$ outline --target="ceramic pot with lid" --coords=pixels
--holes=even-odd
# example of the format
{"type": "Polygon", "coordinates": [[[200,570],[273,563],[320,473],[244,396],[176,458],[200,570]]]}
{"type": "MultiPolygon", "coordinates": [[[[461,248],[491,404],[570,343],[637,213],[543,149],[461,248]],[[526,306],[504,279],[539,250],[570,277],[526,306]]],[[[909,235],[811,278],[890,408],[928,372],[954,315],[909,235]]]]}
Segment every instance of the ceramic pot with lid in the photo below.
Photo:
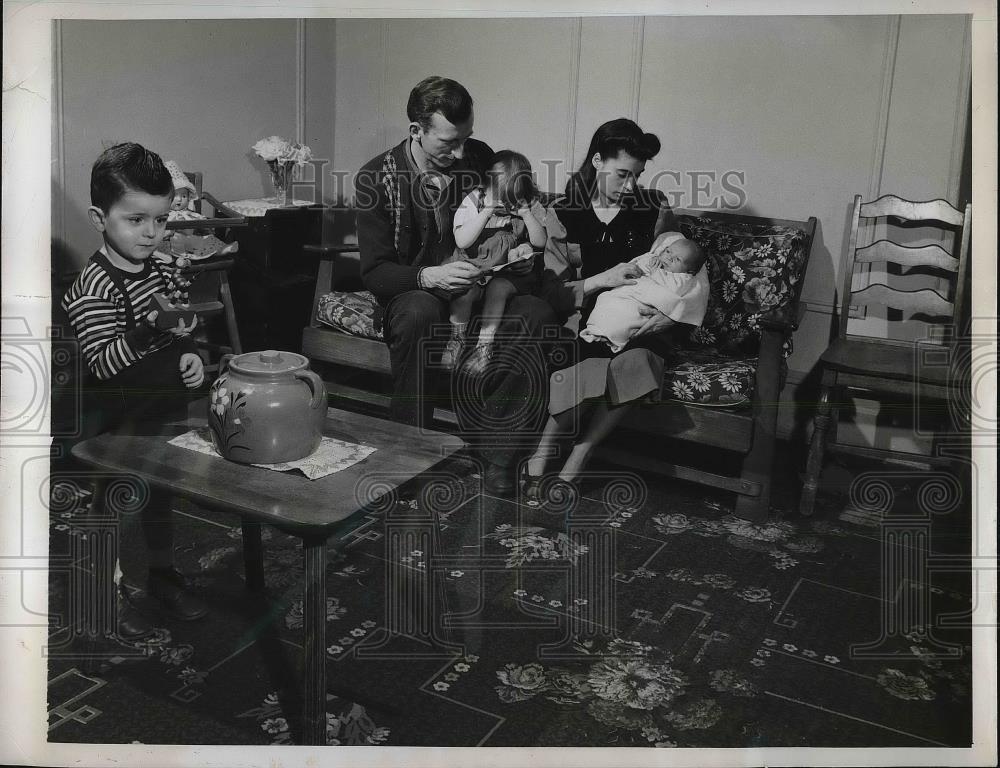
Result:
{"type": "Polygon", "coordinates": [[[215,448],[223,457],[241,463],[276,463],[294,461],[310,455],[320,445],[327,406],[325,386],[321,378],[308,368],[309,362],[303,355],[285,351],[268,350],[237,355],[224,355],[220,361],[220,374],[210,389],[208,421],[215,448]]]}

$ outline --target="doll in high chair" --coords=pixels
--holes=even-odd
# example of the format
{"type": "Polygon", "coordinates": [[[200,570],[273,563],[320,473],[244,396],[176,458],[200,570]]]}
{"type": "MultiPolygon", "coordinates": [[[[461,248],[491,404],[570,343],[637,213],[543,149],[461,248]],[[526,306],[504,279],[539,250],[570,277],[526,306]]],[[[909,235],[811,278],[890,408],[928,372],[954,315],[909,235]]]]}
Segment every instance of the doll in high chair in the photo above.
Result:
{"type": "MultiPolygon", "coordinates": [[[[238,251],[238,242],[226,243],[210,233],[199,232],[195,227],[191,232],[170,230],[165,237],[164,244],[170,256],[185,256],[190,259],[197,260],[208,258],[214,255],[228,255],[238,251]]],[[[194,185],[175,161],[167,161],[163,164],[171,174],[174,187],[174,196],[167,222],[180,221],[198,222],[207,218],[193,209],[197,193],[194,185]]],[[[161,261],[164,254],[160,253],[161,261]]]]}

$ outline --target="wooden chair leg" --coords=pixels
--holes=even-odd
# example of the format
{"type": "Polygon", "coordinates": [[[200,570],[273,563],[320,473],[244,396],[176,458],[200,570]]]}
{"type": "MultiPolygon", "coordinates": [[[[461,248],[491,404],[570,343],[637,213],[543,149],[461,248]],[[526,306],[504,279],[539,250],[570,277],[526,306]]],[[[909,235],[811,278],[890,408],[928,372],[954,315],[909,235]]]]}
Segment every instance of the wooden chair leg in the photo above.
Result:
{"type": "Polygon", "coordinates": [[[223,272],[220,278],[220,299],[224,307],[224,316],[231,346],[234,354],[241,354],[243,352],[236,319],[231,290],[227,275],[223,272]]]}
{"type": "Polygon", "coordinates": [[[802,516],[812,516],[821,473],[827,436],[831,421],[831,397],[836,383],[836,373],[832,371],[824,371],[817,411],[814,421],[814,429],[811,439],[799,511],[802,516]]]}
{"type": "Polygon", "coordinates": [[[755,426],[752,451],[745,458],[740,476],[741,480],[759,483],[761,490],[759,496],[738,495],[733,513],[738,517],[757,523],[765,522],[769,516],[775,443],[776,413],[772,406],[767,406],[772,409],[770,414],[758,420],[755,426]]]}

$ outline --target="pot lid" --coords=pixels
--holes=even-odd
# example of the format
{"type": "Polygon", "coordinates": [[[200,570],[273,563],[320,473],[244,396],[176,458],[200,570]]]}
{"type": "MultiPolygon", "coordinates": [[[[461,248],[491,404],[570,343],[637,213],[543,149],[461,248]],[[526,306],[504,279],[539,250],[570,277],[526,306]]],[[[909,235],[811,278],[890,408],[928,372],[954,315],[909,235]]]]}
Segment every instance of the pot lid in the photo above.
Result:
{"type": "Polygon", "coordinates": [[[242,372],[254,374],[275,375],[283,374],[304,368],[308,365],[308,360],[303,356],[292,352],[273,350],[244,353],[231,359],[230,366],[242,372]]]}

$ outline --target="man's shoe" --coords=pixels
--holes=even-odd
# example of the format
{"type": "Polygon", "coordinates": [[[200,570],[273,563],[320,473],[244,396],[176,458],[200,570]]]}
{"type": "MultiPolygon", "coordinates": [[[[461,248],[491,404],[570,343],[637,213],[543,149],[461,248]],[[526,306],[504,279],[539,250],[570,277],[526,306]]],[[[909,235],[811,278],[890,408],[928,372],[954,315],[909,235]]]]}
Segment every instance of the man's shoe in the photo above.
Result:
{"type": "Polygon", "coordinates": [[[488,461],[483,476],[483,483],[484,491],[488,494],[498,496],[508,496],[512,495],[515,489],[515,485],[512,467],[498,465],[488,461]]]}
{"type": "Polygon", "coordinates": [[[187,582],[184,576],[174,568],[150,570],[147,586],[149,596],[158,602],[163,610],[174,618],[183,621],[193,621],[204,617],[208,612],[207,606],[200,600],[189,592],[187,582]]]}
{"type": "Polygon", "coordinates": [[[124,586],[119,586],[117,598],[117,620],[116,635],[119,640],[127,642],[133,642],[145,639],[155,634],[155,628],[146,617],[142,615],[132,603],[128,596],[124,586]]]}

